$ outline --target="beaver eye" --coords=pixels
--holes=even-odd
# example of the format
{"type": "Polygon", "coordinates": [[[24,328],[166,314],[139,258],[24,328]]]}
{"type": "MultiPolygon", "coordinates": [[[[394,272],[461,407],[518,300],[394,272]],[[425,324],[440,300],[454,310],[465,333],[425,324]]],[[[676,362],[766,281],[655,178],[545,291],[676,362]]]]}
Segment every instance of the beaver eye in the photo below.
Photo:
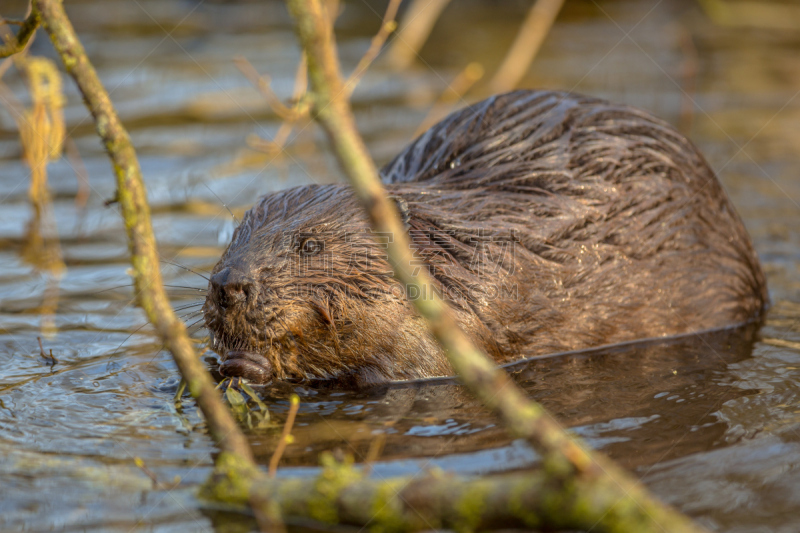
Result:
{"type": "Polygon", "coordinates": [[[310,256],[315,255],[322,250],[322,244],[315,239],[311,238],[306,238],[300,245],[299,251],[301,255],[306,256],[310,256]]]}

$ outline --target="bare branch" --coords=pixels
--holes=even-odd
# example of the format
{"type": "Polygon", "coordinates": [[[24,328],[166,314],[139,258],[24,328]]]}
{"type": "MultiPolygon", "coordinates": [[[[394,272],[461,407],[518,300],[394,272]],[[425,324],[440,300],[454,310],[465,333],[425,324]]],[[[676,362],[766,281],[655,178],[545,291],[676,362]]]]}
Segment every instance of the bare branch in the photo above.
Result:
{"type": "Polygon", "coordinates": [[[297,395],[293,394],[290,401],[290,409],[281,436],[274,452],[270,460],[269,469],[269,476],[274,478],[277,471],[277,468],[283,453],[287,445],[291,443],[292,437],[290,433],[299,407],[299,398],[297,395]]]}
{"type": "Polygon", "coordinates": [[[357,65],[345,83],[349,96],[356,87],[366,71],[378,55],[383,45],[390,34],[396,29],[397,25],[395,19],[401,0],[390,0],[379,30],[372,40],[370,46],[357,65]]]}
{"type": "MultiPolygon", "coordinates": [[[[297,91],[300,84],[296,82],[295,89],[295,93],[293,97],[296,101],[294,107],[287,107],[274,92],[271,88],[271,80],[269,76],[265,75],[260,75],[248,60],[242,56],[238,56],[233,59],[235,65],[250,82],[259,90],[266,100],[271,109],[284,121],[292,122],[297,120],[306,114],[308,110],[306,106],[302,106],[299,102],[305,90],[297,91]]],[[[297,75],[296,80],[300,77],[297,75]]],[[[305,67],[301,70],[305,71],[305,67]]]]}

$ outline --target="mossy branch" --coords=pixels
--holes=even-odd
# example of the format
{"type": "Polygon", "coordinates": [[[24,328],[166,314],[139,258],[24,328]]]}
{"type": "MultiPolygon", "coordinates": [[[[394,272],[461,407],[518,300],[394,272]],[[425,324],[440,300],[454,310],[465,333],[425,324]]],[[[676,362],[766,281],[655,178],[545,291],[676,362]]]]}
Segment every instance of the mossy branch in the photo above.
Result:
{"type": "Polygon", "coordinates": [[[112,162],[117,181],[117,196],[126,228],[133,271],[133,282],[138,303],[172,355],[192,394],[206,419],[212,437],[225,456],[237,458],[229,463],[251,472],[257,472],[248,443],[215,390],[213,382],[194,350],[183,323],[175,315],[164,290],[145,188],[136,154],[127,132],[120,121],[107,92],[100,81],[83,48],[59,0],[34,0],[32,16],[39,20],[50,37],[69,74],[73,77],[95,122],[97,130],[112,162]]]}
{"type": "MultiPolygon", "coordinates": [[[[447,354],[451,364],[461,379],[476,396],[499,415],[512,435],[526,438],[543,455],[544,471],[549,478],[562,481],[563,486],[580,487],[581,493],[575,496],[595,503],[585,509],[605,530],[652,531],[701,531],[691,521],[651,497],[642,485],[606,458],[593,453],[563,430],[542,407],[527,398],[505,372],[497,368],[459,329],[446,304],[438,298],[413,300],[418,312],[427,320],[431,330],[447,354]],[[633,529],[617,528],[623,524],[637,524],[633,529]]],[[[296,23],[296,32],[307,57],[311,92],[312,113],[325,131],[340,163],[377,232],[390,232],[394,237],[388,248],[389,258],[398,280],[406,286],[432,286],[427,273],[414,274],[408,237],[399,220],[395,207],[387,198],[376,167],[358,133],[340,72],[332,26],[320,0],[286,0],[296,23]]],[[[434,294],[435,291],[422,291],[421,294],[434,294]]]]}
{"type": "MultiPolygon", "coordinates": [[[[418,476],[372,479],[350,461],[338,462],[329,454],[323,454],[321,471],[318,476],[289,479],[264,479],[252,485],[249,494],[238,493],[232,488],[228,490],[225,476],[218,476],[204,490],[204,496],[243,506],[256,501],[273,505],[287,522],[311,518],[322,523],[368,527],[374,531],[396,531],[445,530],[467,531],[516,529],[636,532],[656,530],[649,523],[649,518],[638,511],[639,503],[634,496],[618,499],[610,506],[606,494],[619,492],[616,484],[608,477],[599,482],[576,478],[566,480],[556,479],[546,471],[479,477],[452,476],[437,470],[418,476]]],[[[661,521],[659,531],[689,531],[682,526],[687,520],[678,515],[653,517],[661,521]],[[676,517],[681,523],[669,520],[676,517]]]]}

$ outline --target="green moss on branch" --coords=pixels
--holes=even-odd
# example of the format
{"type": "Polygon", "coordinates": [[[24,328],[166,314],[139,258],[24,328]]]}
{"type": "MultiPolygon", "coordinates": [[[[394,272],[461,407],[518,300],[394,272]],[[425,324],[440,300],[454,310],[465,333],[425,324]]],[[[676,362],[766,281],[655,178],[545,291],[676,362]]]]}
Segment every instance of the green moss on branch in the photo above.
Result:
{"type": "Polygon", "coordinates": [[[230,490],[221,496],[218,488],[211,488],[215,498],[243,507],[255,500],[273,505],[287,522],[312,519],[325,524],[367,527],[374,531],[391,532],[450,529],[465,532],[502,529],[572,530],[601,532],[694,531],[685,518],[677,514],[649,516],[640,506],[639,495],[621,495],[615,481],[607,477],[600,481],[575,478],[566,482],[560,477],[555,477],[545,471],[482,477],[452,476],[433,471],[421,476],[374,479],[363,476],[361,470],[348,462],[340,463],[327,454],[323,456],[323,467],[317,477],[290,479],[262,479],[251,484],[249,492],[230,490]]]}

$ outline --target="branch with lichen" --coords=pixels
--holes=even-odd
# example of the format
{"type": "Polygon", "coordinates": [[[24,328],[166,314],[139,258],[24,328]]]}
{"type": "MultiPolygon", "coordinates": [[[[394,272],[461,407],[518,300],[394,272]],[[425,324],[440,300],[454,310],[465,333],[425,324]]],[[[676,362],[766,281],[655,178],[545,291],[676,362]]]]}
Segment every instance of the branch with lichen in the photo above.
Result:
{"type": "Polygon", "coordinates": [[[227,465],[240,467],[240,471],[255,476],[257,472],[248,443],[215,390],[213,382],[194,350],[183,323],[175,315],[164,290],[145,188],[136,154],[127,132],[118,117],[107,92],[100,81],[83,48],[59,0],[34,0],[30,20],[39,20],[50,37],[69,74],[73,77],[95,122],[97,130],[111,160],[117,181],[117,197],[125,224],[133,269],[133,282],[138,303],[172,355],[192,395],[205,416],[212,437],[221,450],[227,465]]]}
{"type": "Polygon", "coordinates": [[[260,501],[262,509],[268,502],[289,523],[311,519],[324,524],[368,527],[374,531],[400,531],[445,530],[468,531],[514,529],[639,532],[646,531],[698,531],[687,526],[688,520],[678,515],[648,517],[641,512],[635,499],[623,499],[610,506],[606,494],[620,491],[615,481],[607,477],[595,482],[578,477],[565,480],[555,478],[546,471],[478,477],[455,476],[434,470],[418,476],[372,479],[349,460],[338,462],[328,453],[322,455],[322,468],[317,476],[292,479],[264,479],[252,485],[248,494],[240,492],[222,474],[213,478],[203,491],[204,497],[243,506],[260,501]],[[652,527],[653,520],[659,520],[659,528],[652,527]]]}
{"type": "MultiPolygon", "coordinates": [[[[581,443],[566,433],[542,407],[527,398],[511,379],[472,344],[460,330],[445,302],[435,297],[414,300],[415,308],[427,321],[432,332],[445,351],[453,368],[469,389],[502,419],[511,434],[525,438],[542,454],[544,482],[552,491],[552,498],[573,498],[592,503],[581,507],[580,511],[603,530],[652,531],[701,531],[690,520],[653,498],[641,484],[605,457],[591,452],[581,443]]],[[[387,198],[376,167],[358,133],[340,71],[332,25],[320,0],[287,0],[290,12],[296,21],[296,32],[308,61],[312,114],[324,129],[342,167],[376,231],[390,233],[395,237],[388,246],[389,259],[397,278],[403,285],[422,287],[432,285],[429,276],[421,271],[415,275],[408,237],[400,221],[395,207],[387,198]]],[[[422,291],[421,294],[434,294],[436,291],[422,291]]]]}

